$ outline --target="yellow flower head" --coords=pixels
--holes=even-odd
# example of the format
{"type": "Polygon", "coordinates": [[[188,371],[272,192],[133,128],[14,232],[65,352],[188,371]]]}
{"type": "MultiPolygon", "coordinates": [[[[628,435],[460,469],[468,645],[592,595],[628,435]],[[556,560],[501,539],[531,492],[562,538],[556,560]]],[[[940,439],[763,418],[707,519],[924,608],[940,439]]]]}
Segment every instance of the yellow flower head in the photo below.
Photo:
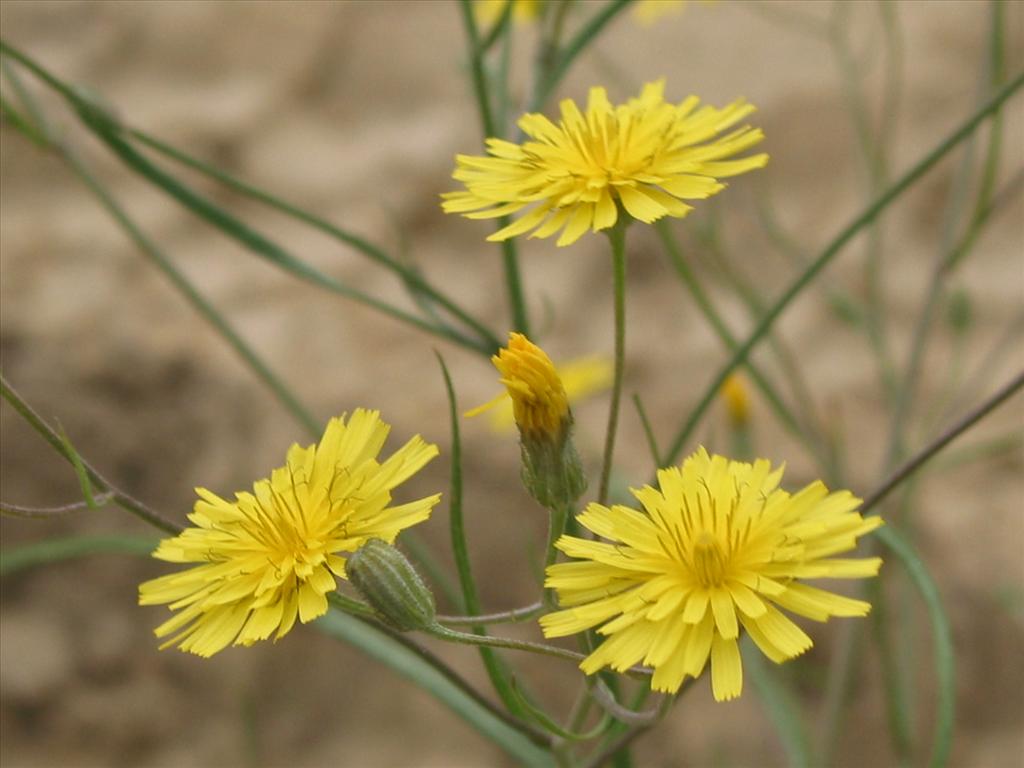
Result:
{"type": "Polygon", "coordinates": [[[649,486],[632,491],[645,510],[592,504],[577,518],[582,525],[609,542],[562,536],[556,546],[577,560],[548,567],[546,586],[556,589],[563,609],[540,618],[546,637],[574,634],[596,626],[607,639],[580,664],[588,675],[608,666],[621,671],[641,662],[654,668],[652,689],[676,693],[687,676],[698,678],[710,658],[713,695],[720,702],[741,694],[742,670],[737,640],[742,626],[765,655],[779,664],[808,650],[813,641],[778,608],[821,622],[832,616],[865,616],[871,605],[801,583],[800,579],[869,577],[877,574],[881,558],[847,559],[832,557],[855,548],[858,537],[883,524],[879,517],[862,518],[856,510],[861,501],[847,491],[830,492],[819,480],[792,495],[778,488],[783,470],[762,459],[750,464],[710,455],[702,448],[679,466],[658,471],[658,490],[649,486]]]}
{"type": "Polygon", "coordinates": [[[741,427],[749,423],[750,407],[749,395],[746,382],[742,374],[735,372],[728,376],[721,386],[719,394],[725,406],[731,425],[741,427]]]}
{"type": "Polygon", "coordinates": [[[524,437],[551,438],[563,434],[571,422],[568,398],[565,388],[555,366],[545,352],[522,334],[513,332],[509,337],[509,344],[491,359],[501,376],[500,382],[506,386],[506,392],[484,405],[467,412],[465,416],[473,416],[499,403],[507,397],[511,399],[514,420],[524,437]]]}
{"type": "Polygon", "coordinates": [[[502,16],[508,3],[512,2],[512,18],[517,22],[533,22],[540,16],[542,0],[475,0],[473,7],[475,18],[479,24],[492,24],[497,22],[502,16]]]}
{"type": "Polygon", "coordinates": [[[275,640],[288,633],[297,618],[305,624],[327,612],[327,594],[336,588],[336,577],[345,578],[345,557],[372,537],[392,542],[401,530],[427,519],[440,494],[391,507],[391,490],[410,477],[438,454],[438,448],[416,435],[384,462],[376,460],[390,429],[376,411],[356,410],[346,424],[344,417],[330,419],[320,443],[305,448],[292,444],[285,465],[254,484],[252,493],[240,492],[230,502],[203,488],[196,488],[199,497],[189,518],[193,525],[177,536],[161,542],[153,557],[175,563],[198,563],[189,569],[145,582],[139,587],[140,605],[167,604],[179,613],[154,630],[157,638],[176,633],[160,647],[174,646],[207,658],[232,643],[247,646],[276,632],[275,640]]]}
{"type": "Polygon", "coordinates": [[[668,15],[681,13],[686,7],[686,0],[637,0],[634,6],[633,15],[636,21],[645,26],[649,26],[668,15]]]}
{"type": "Polygon", "coordinates": [[[762,141],[763,131],[747,126],[732,128],[755,110],[741,99],[723,108],[700,106],[698,97],[692,95],[677,105],[663,101],[664,79],[645,85],[639,97],[613,107],[603,87],[591,87],[585,115],[570,98],[561,102],[561,119],[557,126],[540,113],[522,115],[517,125],[530,140],[521,145],[493,137],[486,140],[489,156],[458,155],[453,178],[465,184],[466,190],[444,193],[443,210],[479,220],[523,213],[518,219],[487,238],[498,242],[532,230],[531,237],[547,237],[561,231],[556,245],[565,246],[577,241],[587,230],[598,231],[614,226],[623,208],[630,217],[649,223],[667,216],[683,217],[693,208],[681,200],[707,198],[725,187],[717,180],[766,165],[767,154],[728,159],[762,141]]]}

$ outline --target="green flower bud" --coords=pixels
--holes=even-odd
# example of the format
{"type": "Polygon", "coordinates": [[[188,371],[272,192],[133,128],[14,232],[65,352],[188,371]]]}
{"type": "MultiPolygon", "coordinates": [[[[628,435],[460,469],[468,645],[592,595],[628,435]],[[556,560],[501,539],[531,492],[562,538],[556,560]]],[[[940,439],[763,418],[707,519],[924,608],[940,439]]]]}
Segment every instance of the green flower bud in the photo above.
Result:
{"type": "Polygon", "coordinates": [[[386,623],[400,631],[423,630],[435,624],[436,609],[434,597],[406,557],[396,548],[380,539],[374,538],[369,540],[346,560],[346,573],[349,579],[368,603],[386,623]]]}

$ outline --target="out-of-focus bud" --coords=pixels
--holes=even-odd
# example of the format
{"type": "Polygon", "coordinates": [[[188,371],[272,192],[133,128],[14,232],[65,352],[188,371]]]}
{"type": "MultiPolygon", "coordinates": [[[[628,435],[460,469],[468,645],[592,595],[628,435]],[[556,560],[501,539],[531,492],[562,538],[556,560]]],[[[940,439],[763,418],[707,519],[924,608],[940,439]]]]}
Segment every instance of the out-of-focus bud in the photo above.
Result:
{"type": "Polygon", "coordinates": [[[423,630],[435,625],[436,607],[434,597],[406,557],[398,549],[382,540],[374,538],[369,540],[346,560],[346,575],[367,602],[388,624],[401,631],[423,630]]]}
{"type": "Polygon", "coordinates": [[[729,418],[730,424],[733,428],[744,428],[749,424],[750,412],[750,404],[747,384],[742,374],[733,371],[723,383],[719,393],[729,418]]]}

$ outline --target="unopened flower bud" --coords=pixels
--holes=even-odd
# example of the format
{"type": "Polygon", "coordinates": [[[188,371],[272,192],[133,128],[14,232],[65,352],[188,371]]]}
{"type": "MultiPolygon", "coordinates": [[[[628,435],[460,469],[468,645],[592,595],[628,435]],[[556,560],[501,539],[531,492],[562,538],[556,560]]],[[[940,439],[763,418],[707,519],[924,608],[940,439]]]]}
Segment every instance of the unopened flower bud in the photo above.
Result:
{"type": "Polygon", "coordinates": [[[385,622],[400,631],[424,630],[435,623],[436,608],[434,597],[406,557],[396,548],[382,540],[374,538],[369,540],[347,559],[346,572],[350,580],[367,602],[385,622]]]}
{"type": "Polygon", "coordinates": [[[512,401],[515,421],[520,433],[523,483],[540,504],[549,509],[562,508],[578,499],[586,488],[586,481],[580,460],[572,441],[571,432],[573,420],[565,388],[552,362],[545,352],[520,333],[512,333],[507,347],[502,349],[492,360],[512,401]]]}

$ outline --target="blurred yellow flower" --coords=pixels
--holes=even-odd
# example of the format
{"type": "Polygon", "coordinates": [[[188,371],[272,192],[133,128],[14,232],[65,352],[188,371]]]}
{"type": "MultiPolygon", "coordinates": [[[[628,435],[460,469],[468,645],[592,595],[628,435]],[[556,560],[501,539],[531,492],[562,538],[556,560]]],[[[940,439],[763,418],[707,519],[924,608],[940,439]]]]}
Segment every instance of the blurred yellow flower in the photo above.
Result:
{"type": "Polygon", "coordinates": [[[877,574],[881,558],[847,559],[832,557],[856,548],[858,538],[883,524],[879,517],[863,518],[855,511],[861,502],[848,491],[829,492],[819,480],[792,495],[778,488],[783,470],[762,459],[750,464],[710,455],[702,447],[679,466],[658,471],[658,489],[647,486],[633,492],[645,511],[623,506],[606,507],[593,502],[577,519],[582,525],[608,542],[562,536],[556,547],[577,560],[548,567],[546,586],[556,589],[562,609],[539,619],[546,637],[571,635],[594,627],[608,638],[580,664],[588,675],[608,666],[621,671],[641,662],[654,668],[652,689],[670,693],[678,691],[686,677],[699,677],[710,659],[713,696],[719,702],[737,697],[742,691],[742,668],[737,640],[743,627],[764,654],[779,664],[810,649],[813,641],[776,606],[820,622],[831,616],[865,616],[871,604],[800,583],[799,579],[871,577],[877,574]]]}
{"type": "Polygon", "coordinates": [[[637,0],[634,5],[633,12],[634,19],[639,23],[646,26],[652,25],[662,18],[670,14],[678,14],[682,12],[687,4],[686,0],[637,0]]]}
{"type": "Polygon", "coordinates": [[[487,238],[498,242],[532,230],[531,237],[547,237],[561,231],[556,245],[565,246],[577,241],[588,230],[596,232],[614,226],[621,212],[648,224],[667,215],[682,218],[693,208],[681,200],[707,198],[725,187],[719,180],[766,165],[766,153],[730,159],[763,140],[763,131],[746,126],[733,128],[756,109],[740,99],[721,109],[700,105],[697,96],[691,96],[676,105],[663,101],[664,79],[646,84],[639,97],[613,107],[604,88],[591,87],[585,115],[570,98],[561,102],[561,119],[557,126],[541,114],[531,113],[521,116],[517,125],[531,140],[521,145],[493,137],[486,140],[489,156],[457,155],[453,178],[463,183],[467,189],[443,194],[443,211],[477,219],[495,218],[527,211],[516,220],[487,238]]]}
{"type": "Polygon", "coordinates": [[[746,380],[743,375],[737,372],[733,372],[726,379],[721,386],[719,394],[726,408],[730,423],[734,427],[741,427],[749,424],[750,403],[746,380]]]}
{"type": "Polygon", "coordinates": [[[335,590],[337,577],[345,578],[345,556],[373,537],[392,543],[401,530],[427,519],[440,494],[391,507],[391,491],[438,455],[438,448],[416,435],[383,462],[376,460],[390,429],[377,412],[357,409],[346,424],[344,417],[331,419],[319,444],[303,448],[294,443],[289,450],[285,466],[274,470],[269,478],[255,482],[252,493],[240,492],[230,502],[203,488],[195,489],[200,497],[189,518],[193,525],[175,537],[163,540],[152,556],[174,563],[199,563],[186,570],[141,583],[138,596],[141,605],[166,604],[178,614],[155,629],[156,637],[174,635],[160,647],[174,646],[207,658],[232,643],[246,646],[276,633],[275,640],[288,633],[297,618],[304,624],[326,613],[328,592],[335,590]]]}
{"type": "Polygon", "coordinates": [[[543,0],[474,0],[473,8],[475,18],[479,24],[492,24],[498,21],[504,12],[506,5],[511,2],[513,6],[512,17],[516,22],[526,22],[536,20],[540,15],[543,0]]]}

